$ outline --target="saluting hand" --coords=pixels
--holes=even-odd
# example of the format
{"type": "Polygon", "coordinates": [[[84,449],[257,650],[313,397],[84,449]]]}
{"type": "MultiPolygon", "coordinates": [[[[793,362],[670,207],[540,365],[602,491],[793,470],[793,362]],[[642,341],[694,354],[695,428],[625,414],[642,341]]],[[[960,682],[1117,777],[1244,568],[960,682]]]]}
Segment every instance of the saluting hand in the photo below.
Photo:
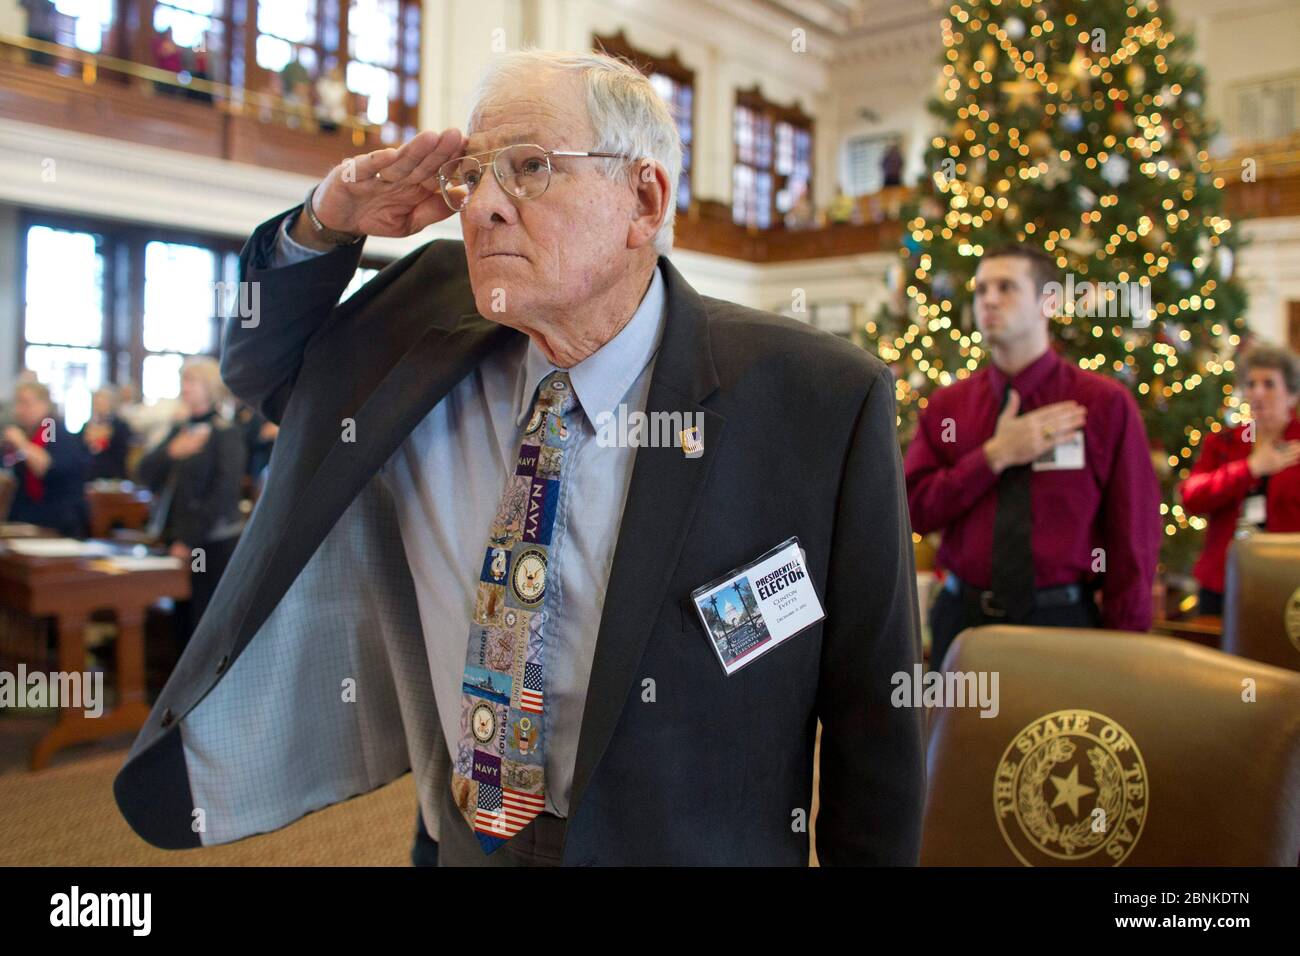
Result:
{"type": "MultiPolygon", "coordinates": [[[[453,128],[442,132],[426,131],[418,134],[400,147],[380,149],[348,160],[332,169],[316,189],[313,198],[313,208],[322,225],[329,229],[350,233],[391,237],[406,237],[454,214],[440,192],[436,174],[442,164],[464,154],[465,140],[459,130],[453,128]]],[[[299,216],[291,232],[294,239],[310,247],[322,248],[305,216],[299,216]]]]}
{"type": "Polygon", "coordinates": [[[994,434],[983,446],[990,468],[999,475],[1005,468],[1029,463],[1057,445],[1073,439],[1086,422],[1087,408],[1073,399],[1048,405],[1019,416],[1020,396],[1012,389],[1005,406],[998,419],[994,434]]]}

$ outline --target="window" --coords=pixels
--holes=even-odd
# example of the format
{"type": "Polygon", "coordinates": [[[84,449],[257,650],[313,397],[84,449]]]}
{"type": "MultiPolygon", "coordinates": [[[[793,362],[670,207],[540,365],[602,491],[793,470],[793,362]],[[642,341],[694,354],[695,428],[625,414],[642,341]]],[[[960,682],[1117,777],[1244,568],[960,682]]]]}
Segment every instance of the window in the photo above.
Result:
{"type": "MultiPolygon", "coordinates": [[[[23,221],[22,284],[17,293],[23,308],[22,364],[48,386],[71,431],[79,430],[90,415],[90,395],[104,383],[137,383],[146,403],[178,396],[180,366],[190,355],[218,355],[223,318],[238,304],[233,302],[240,240],[134,225],[119,224],[49,213],[29,213],[23,221]]],[[[378,272],[385,262],[366,258],[342,298],[349,296],[378,272]]]]}
{"type": "Polygon", "coordinates": [[[736,161],[733,172],[733,220],[737,223],[768,229],[771,225],[772,189],[771,156],[772,152],[771,120],[761,112],[744,105],[737,105],[734,116],[734,136],[736,151],[736,161]]]}
{"type": "Polygon", "coordinates": [[[1300,111],[1296,110],[1300,97],[1300,72],[1289,76],[1234,85],[1233,92],[1235,111],[1235,133],[1240,140],[1247,142],[1267,141],[1287,138],[1300,128],[1300,111]]]}
{"type": "Polygon", "coordinates": [[[417,117],[420,26],[418,3],[395,0],[349,0],[347,16],[348,56],[345,78],[348,89],[365,98],[365,115],[369,122],[380,127],[384,141],[393,142],[413,135],[417,127],[417,117]]]}
{"type": "Polygon", "coordinates": [[[278,73],[296,59],[313,78],[317,75],[319,65],[317,57],[317,0],[257,0],[256,19],[257,36],[255,45],[257,65],[265,70],[278,73]]]}
{"type": "Polygon", "coordinates": [[[846,193],[851,196],[869,195],[877,192],[883,187],[883,177],[881,166],[889,141],[886,137],[864,135],[852,138],[846,144],[845,161],[847,173],[846,178],[846,193]]]}
{"type": "Polygon", "coordinates": [[[49,387],[53,399],[63,412],[67,429],[78,431],[90,415],[90,394],[104,381],[106,356],[102,350],[105,312],[105,262],[103,237],[92,233],[37,226],[28,230],[25,254],[24,365],[49,387]]]}
{"type": "Polygon", "coordinates": [[[733,119],[733,132],[736,159],[733,169],[733,219],[736,223],[762,229],[769,228],[805,194],[812,197],[812,120],[797,107],[783,107],[765,100],[756,89],[738,92],[733,119]]]}
{"type": "Polygon", "coordinates": [[[56,0],[54,5],[57,14],[54,42],[75,47],[88,52],[97,53],[103,49],[105,37],[113,20],[114,0],[56,0]]]}
{"type": "Polygon", "coordinates": [[[610,36],[593,36],[593,48],[625,59],[647,75],[654,88],[665,101],[675,122],[682,145],[682,165],[677,188],[677,208],[684,211],[689,208],[693,193],[692,180],[694,73],[680,62],[674,52],[665,57],[654,57],[632,46],[623,33],[610,36]]]}
{"type": "Polygon", "coordinates": [[[677,193],[677,206],[681,211],[689,208],[691,197],[691,166],[693,87],[666,74],[655,72],[650,75],[651,82],[668,105],[677,127],[682,146],[682,164],[677,193]]]}
{"type": "Polygon", "coordinates": [[[188,355],[215,353],[219,336],[215,284],[219,278],[218,269],[219,256],[214,250],[200,246],[154,240],[146,242],[144,261],[143,361],[141,381],[143,398],[146,403],[179,395],[179,368],[188,355]]]}
{"type": "Polygon", "coordinates": [[[155,3],[153,17],[154,31],[161,33],[170,28],[175,44],[184,49],[193,48],[205,43],[221,32],[222,0],[167,0],[155,3]]]}

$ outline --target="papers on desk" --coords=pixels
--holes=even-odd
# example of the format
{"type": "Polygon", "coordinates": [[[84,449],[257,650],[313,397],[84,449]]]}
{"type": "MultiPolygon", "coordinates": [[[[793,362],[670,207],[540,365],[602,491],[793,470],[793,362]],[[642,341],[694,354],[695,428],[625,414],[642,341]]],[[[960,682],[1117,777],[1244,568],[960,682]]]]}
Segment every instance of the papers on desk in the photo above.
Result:
{"type": "Polygon", "coordinates": [[[28,523],[5,522],[0,524],[0,539],[21,538],[43,536],[48,533],[43,527],[28,523]]]}
{"type": "Polygon", "coordinates": [[[32,539],[11,539],[4,542],[7,549],[16,554],[33,557],[54,558],[97,557],[112,554],[111,546],[104,542],[84,541],[68,538],[34,538],[32,539]]]}
{"type": "Polygon", "coordinates": [[[184,566],[181,559],[166,555],[154,555],[139,557],[122,555],[104,559],[103,563],[108,564],[121,571],[142,571],[175,570],[184,566]]]}

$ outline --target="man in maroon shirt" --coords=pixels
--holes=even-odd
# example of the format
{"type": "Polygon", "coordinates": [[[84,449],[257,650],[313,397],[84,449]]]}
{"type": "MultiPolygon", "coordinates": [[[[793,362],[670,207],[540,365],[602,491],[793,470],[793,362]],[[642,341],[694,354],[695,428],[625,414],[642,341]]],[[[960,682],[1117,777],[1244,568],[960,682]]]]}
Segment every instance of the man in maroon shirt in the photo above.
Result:
{"type": "Polygon", "coordinates": [[[975,276],[975,321],[993,362],[930,397],[906,456],[905,470],[913,529],[920,534],[943,530],[938,563],[949,572],[931,613],[931,666],[938,669],[951,642],[965,628],[990,623],[1091,627],[1145,631],[1151,623],[1151,591],[1160,542],[1159,492],[1138,407],[1125,386],[1060,358],[1050,347],[1050,323],[1057,300],[1048,289],[1060,276],[1054,262],[1039,250],[1010,246],[984,255],[975,276]],[[1100,610],[1093,594],[1098,588],[1102,596],[1100,610]]]}

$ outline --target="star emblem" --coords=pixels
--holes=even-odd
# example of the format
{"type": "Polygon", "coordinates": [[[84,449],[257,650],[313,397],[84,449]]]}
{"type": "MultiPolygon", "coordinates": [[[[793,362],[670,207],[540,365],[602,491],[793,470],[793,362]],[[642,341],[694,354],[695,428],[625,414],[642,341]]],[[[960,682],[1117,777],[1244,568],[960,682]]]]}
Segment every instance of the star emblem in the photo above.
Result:
{"type": "Polygon", "coordinates": [[[1078,780],[1079,767],[1075,764],[1067,777],[1051,776],[1051,782],[1057,787],[1057,794],[1051,805],[1053,809],[1063,804],[1068,804],[1074,817],[1079,817],[1078,801],[1080,797],[1096,792],[1095,788],[1080,784],[1078,780]]]}

